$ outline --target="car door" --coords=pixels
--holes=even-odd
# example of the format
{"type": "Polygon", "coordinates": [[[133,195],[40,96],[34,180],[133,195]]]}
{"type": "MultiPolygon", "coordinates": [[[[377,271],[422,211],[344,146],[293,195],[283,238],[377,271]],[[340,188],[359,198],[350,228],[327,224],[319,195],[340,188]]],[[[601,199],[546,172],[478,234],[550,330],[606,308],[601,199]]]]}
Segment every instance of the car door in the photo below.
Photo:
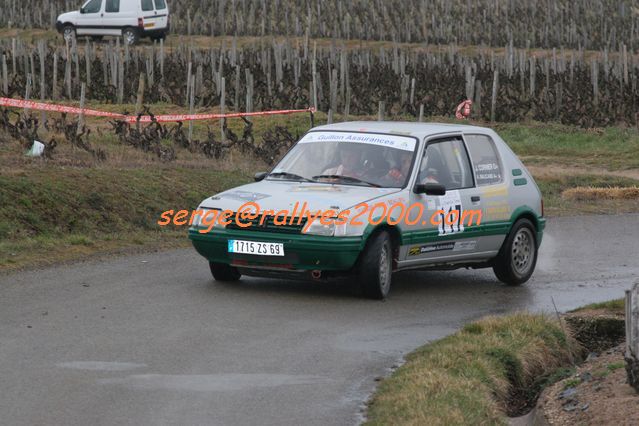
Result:
{"type": "Polygon", "coordinates": [[[104,0],[89,0],[81,9],[76,26],[76,35],[107,35],[106,30],[102,27],[104,26],[103,19],[103,6],[104,0]]]}
{"type": "Polygon", "coordinates": [[[127,0],[105,0],[105,3],[103,17],[103,25],[105,30],[104,34],[118,36],[122,34],[122,29],[127,23],[127,18],[129,18],[129,26],[131,22],[135,22],[135,18],[130,11],[125,11],[121,4],[127,0]]]}
{"type": "Polygon", "coordinates": [[[482,224],[481,249],[486,252],[492,252],[497,253],[501,246],[510,226],[510,218],[512,210],[509,198],[508,184],[504,172],[504,163],[494,142],[489,134],[473,133],[464,133],[464,138],[470,156],[476,184],[481,202],[482,216],[482,224]]]}
{"type": "Polygon", "coordinates": [[[474,179],[469,157],[462,136],[458,134],[428,140],[418,163],[417,175],[413,184],[436,183],[443,185],[446,189],[446,195],[434,196],[410,192],[410,210],[407,215],[405,239],[408,244],[404,245],[400,251],[399,268],[411,268],[463,259],[473,259],[478,241],[475,231],[476,227],[470,218],[472,213],[480,209],[480,201],[478,191],[474,184],[474,179]]]}
{"type": "Polygon", "coordinates": [[[141,7],[143,19],[143,25],[145,31],[152,31],[162,29],[165,25],[166,17],[166,13],[162,13],[157,10],[157,6],[163,7],[165,12],[166,12],[166,3],[164,2],[153,0],[141,0],[141,7]]]}
{"type": "Polygon", "coordinates": [[[148,30],[158,30],[167,28],[169,20],[168,13],[169,13],[167,4],[165,0],[153,0],[155,8],[153,15],[149,18],[146,17],[152,15],[145,13],[145,28],[148,30]],[[146,28],[147,22],[153,22],[153,28],[146,28]]]}

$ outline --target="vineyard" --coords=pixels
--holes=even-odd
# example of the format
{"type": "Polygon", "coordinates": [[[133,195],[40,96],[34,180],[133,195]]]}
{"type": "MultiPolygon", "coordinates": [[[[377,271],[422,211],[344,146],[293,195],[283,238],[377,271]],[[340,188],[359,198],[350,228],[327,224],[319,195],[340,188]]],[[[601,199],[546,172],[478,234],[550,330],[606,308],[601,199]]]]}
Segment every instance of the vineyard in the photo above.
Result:
{"type": "Polygon", "coordinates": [[[525,120],[552,121],[587,127],[622,124],[635,126],[639,94],[639,58],[623,43],[618,50],[607,50],[597,53],[580,50],[553,49],[540,54],[508,45],[500,54],[493,49],[480,48],[470,53],[454,45],[432,50],[396,44],[376,49],[361,47],[352,48],[336,42],[320,45],[312,41],[264,41],[239,47],[235,37],[218,47],[202,48],[180,42],[170,49],[161,43],[135,47],[121,46],[119,40],[102,43],[82,40],[67,46],[39,41],[34,47],[15,38],[0,40],[1,65],[0,94],[6,97],[79,102],[81,83],[86,83],[86,99],[102,103],[131,104],[138,100],[141,78],[145,81],[141,94],[145,104],[160,102],[187,107],[221,107],[221,111],[250,111],[315,106],[318,110],[344,116],[375,115],[386,117],[411,116],[416,117],[450,115],[460,100],[467,98],[474,100],[472,117],[476,119],[509,122],[525,120]]]}
{"type": "MultiPolygon", "coordinates": [[[[481,122],[554,122],[586,128],[610,126],[637,126],[639,109],[639,8],[633,3],[606,0],[525,2],[498,0],[463,1],[373,0],[320,1],[206,0],[170,2],[172,35],[167,39],[129,47],[116,38],[100,42],[82,37],[67,43],[48,30],[33,39],[15,34],[0,38],[0,97],[76,105],[88,103],[125,114],[157,113],[158,104],[190,113],[195,111],[244,112],[315,107],[328,121],[364,118],[423,120],[429,117],[450,117],[461,100],[472,99],[471,119],[481,122]]],[[[109,154],[92,141],[96,132],[108,132],[119,144],[132,147],[164,161],[174,161],[180,152],[223,160],[231,150],[270,164],[297,139],[300,128],[288,129],[277,124],[257,132],[249,118],[230,127],[226,121],[215,125],[132,123],[116,120],[89,125],[76,117],[0,108],[0,144],[7,135],[28,147],[34,139],[43,140],[45,158],[52,158],[60,141],[88,153],[95,161],[104,161],[109,154]]],[[[79,7],[74,0],[0,0],[0,27],[51,30],[59,13],[79,7]]]]}
{"type": "MultiPolygon", "coordinates": [[[[615,48],[622,42],[635,49],[639,40],[639,8],[636,2],[612,0],[543,0],[531,2],[507,0],[358,0],[174,0],[169,2],[172,14],[171,23],[175,34],[208,35],[265,36],[271,35],[362,40],[380,40],[437,44],[484,45],[502,47],[512,42],[516,47],[554,47],[596,49],[615,48]]],[[[0,0],[0,27],[52,28],[59,13],[78,9],[83,2],[79,0],[0,0]]]]}

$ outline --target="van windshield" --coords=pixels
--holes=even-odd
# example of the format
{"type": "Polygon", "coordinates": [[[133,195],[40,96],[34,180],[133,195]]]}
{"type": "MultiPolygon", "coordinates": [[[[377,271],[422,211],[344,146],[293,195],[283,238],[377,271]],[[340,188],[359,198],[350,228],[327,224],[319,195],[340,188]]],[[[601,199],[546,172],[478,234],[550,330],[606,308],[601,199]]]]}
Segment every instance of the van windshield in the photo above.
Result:
{"type": "Polygon", "coordinates": [[[302,180],[309,180],[322,183],[333,183],[379,187],[400,188],[405,186],[409,177],[415,154],[416,140],[406,136],[342,132],[311,132],[304,136],[287,154],[273,170],[267,179],[302,180]]]}

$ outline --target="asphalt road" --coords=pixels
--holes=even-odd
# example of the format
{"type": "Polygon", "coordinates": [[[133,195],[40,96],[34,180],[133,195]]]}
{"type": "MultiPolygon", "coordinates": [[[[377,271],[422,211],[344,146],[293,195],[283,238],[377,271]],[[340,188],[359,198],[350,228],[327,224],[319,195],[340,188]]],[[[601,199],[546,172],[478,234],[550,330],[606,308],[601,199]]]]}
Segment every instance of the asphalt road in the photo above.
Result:
{"type": "Polygon", "coordinates": [[[515,289],[496,283],[491,271],[409,272],[395,275],[390,298],[385,303],[358,299],[336,284],[303,283],[261,279],[244,279],[238,284],[215,284],[205,261],[189,249],[89,262],[0,276],[0,425],[242,425],[353,424],[361,420],[362,404],[374,389],[376,377],[383,376],[411,349],[455,331],[466,321],[488,314],[519,310],[552,310],[552,297],[560,311],[591,302],[620,297],[639,275],[639,215],[550,219],[536,273],[527,285],[515,289]]]}

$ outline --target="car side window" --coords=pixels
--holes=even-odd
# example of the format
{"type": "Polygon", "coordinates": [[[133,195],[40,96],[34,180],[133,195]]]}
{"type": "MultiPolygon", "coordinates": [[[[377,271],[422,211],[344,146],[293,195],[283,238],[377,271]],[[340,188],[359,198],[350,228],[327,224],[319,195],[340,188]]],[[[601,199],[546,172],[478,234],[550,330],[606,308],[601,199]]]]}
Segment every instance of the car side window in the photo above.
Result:
{"type": "Polygon", "coordinates": [[[85,5],[83,9],[84,13],[96,13],[100,12],[102,3],[102,0],[91,0],[85,5]]]}
{"type": "Polygon", "coordinates": [[[165,0],[154,0],[155,4],[156,11],[157,10],[167,9],[166,8],[166,4],[165,0]]]}
{"type": "Polygon", "coordinates": [[[473,179],[468,157],[463,142],[461,138],[456,137],[435,141],[429,143],[425,150],[422,158],[418,175],[418,183],[438,183],[444,185],[447,190],[452,190],[473,187],[473,179]]]}
{"type": "Polygon", "coordinates": [[[478,186],[494,185],[503,182],[503,175],[501,162],[493,140],[488,135],[474,134],[464,135],[471,158],[476,179],[478,186]]]}
{"type": "Polygon", "coordinates": [[[153,1],[154,0],[141,0],[141,5],[142,11],[152,11],[154,10],[153,1]]]}
{"type": "Polygon", "coordinates": [[[120,0],[106,0],[105,8],[105,12],[110,13],[115,13],[119,12],[120,8],[120,0]]]}

